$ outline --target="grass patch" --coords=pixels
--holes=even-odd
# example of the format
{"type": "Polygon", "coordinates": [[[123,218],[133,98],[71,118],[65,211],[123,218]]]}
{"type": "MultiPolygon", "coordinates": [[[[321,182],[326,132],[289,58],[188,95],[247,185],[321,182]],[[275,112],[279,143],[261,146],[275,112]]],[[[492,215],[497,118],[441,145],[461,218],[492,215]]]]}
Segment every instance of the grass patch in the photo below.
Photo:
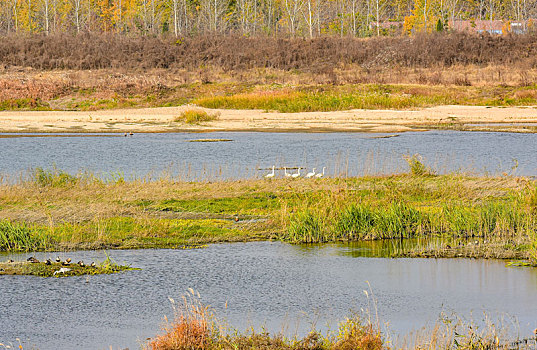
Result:
{"type": "Polygon", "coordinates": [[[32,176],[33,181],[40,186],[48,186],[59,187],[76,184],[80,178],[69,174],[61,170],[56,169],[55,166],[52,170],[48,170],[38,167],[33,171],[32,176]]]}
{"type": "Polygon", "coordinates": [[[353,91],[341,91],[341,89],[327,89],[327,91],[314,91],[307,89],[297,92],[289,91],[273,93],[260,93],[242,94],[230,96],[221,96],[201,98],[193,102],[197,105],[208,108],[239,109],[258,109],[292,113],[297,112],[330,111],[357,109],[405,109],[415,107],[425,107],[444,104],[448,104],[452,102],[447,96],[425,96],[401,94],[396,92],[392,92],[389,87],[365,86],[353,91]]]}
{"type": "MultiPolygon", "coordinates": [[[[314,213],[311,207],[290,215],[287,230],[282,234],[281,239],[296,243],[313,243],[335,241],[349,241],[365,239],[381,239],[410,238],[418,236],[448,235],[452,237],[484,237],[489,239],[515,237],[533,237],[537,226],[537,221],[532,214],[519,204],[515,202],[508,204],[492,200],[483,204],[469,205],[450,203],[435,207],[403,202],[387,203],[369,203],[359,202],[345,205],[343,201],[329,207],[317,206],[314,213]]],[[[324,204],[323,199],[319,201],[324,204]]]]}
{"type": "Polygon", "coordinates": [[[32,98],[28,98],[24,98],[10,99],[0,100],[0,111],[15,110],[50,110],[49,104],[45,102],[40,99],[32,98]]]}
{"type": "Polygon", "coordinates": [[[303,85],[290,89],[284,88],[260,87],[254,92],[199,97],[193,100],[194,104],[208,108],[235,109],[257,109],[290,113],[299,112],[330,111],[357,109],[392,109],[399,110],[403,109],[431,107],[441,105],[518,106],[533,105],[537,103],[536,94],[527,94],[528,88],[514,87],[489,87],[481,88],[473,87],[439,86],[384,84],[352,84],[341,86],[333,86],[327,85],[319,86],[303,85]],[[526,94],[520,94],[523,88],[526,94]]]}
{"type": "Polygon", "coordinates": [[[51,244],[49,238],[41,231],[22,223],[14,223],[3,219],[0,223],[0,251],[31,251],[47,249],[51,244]]]}
{"type": "Polygon", "coordinates": [[[218,116],[217,114],[210,114],[205,111],[197,109],[189,109],[182,112],[180,116],[174,119],[175,122],[181,122],[189,124],[199,124],[212,121],[217,120],[218,116]]]}

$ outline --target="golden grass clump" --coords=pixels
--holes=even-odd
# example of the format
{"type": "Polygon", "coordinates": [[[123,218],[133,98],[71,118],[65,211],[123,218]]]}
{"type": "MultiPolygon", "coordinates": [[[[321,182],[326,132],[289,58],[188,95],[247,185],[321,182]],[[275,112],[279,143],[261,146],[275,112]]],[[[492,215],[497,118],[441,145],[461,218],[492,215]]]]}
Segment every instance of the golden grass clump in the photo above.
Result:
{"type": "Polygon", "coordinates": [[[383,349],[383,342],[380,329],[379,329],[371,324],[363,324],[357,316],[353,318],[349,318],[340,324],[338,337],[332,348],[335,350],[352,350],[356,349],[367,350],[379,350],[383,349]]]}
{"type": "Polygon", "coordinates": [[[206,111],[198,109],[188,109],[180,113],[182,114],[173,120],[176,122],[183,122],[189,124],[199,124],[204,122],[208,122],[212,121],[217,120],[219,114],[215,114],[207,113],[206,111]]]}
{"type": "Polygon", "coordinates": [[[181,350],[208,349],[211,341],[210,313],[207,307],[202,305],[199,299],[199,295],[190,289],[188,294],[182,297],[183,302],[180,307],[176,307],[174,300],[170,298],[175,312],[175,320],[164,327],[165,333],[154,338],[148,345],[148,349],[153,350],[181,350]]]}

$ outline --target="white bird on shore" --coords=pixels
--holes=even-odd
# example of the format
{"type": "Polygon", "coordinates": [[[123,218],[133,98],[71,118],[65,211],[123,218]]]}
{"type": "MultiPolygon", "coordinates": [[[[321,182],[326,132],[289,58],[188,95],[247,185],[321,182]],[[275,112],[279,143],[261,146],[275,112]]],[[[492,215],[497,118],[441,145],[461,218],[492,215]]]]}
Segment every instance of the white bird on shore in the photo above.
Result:
{"type": "Polygon", "coordinates": [[[60,268],[60,269],[54,272],[53,275],[59,274],[61,273],[66,274],[64,273],[68,272],[72,270],[69,268],[60,268]]]}
{"type": "Polygon", "coordinates": [[[315,176],[315,177],[320,178],[324,176],[325,175],[325,171],[326,167],[323,167],[322,173],[317,173],[315,176]]]}
{"type": "Polygon", "coordinates": [[[315,172],[316,168],[313,168],[312,172],[307,173],[305,177],[308,178],[314,177],[315,176],[315,172]]]}
{"type": "Polygon", "coordinates": [[[290,177],[293,175],[289,173],[287,173],[287,170],[285,166],[284,169],[285,177],[290,177]]]}
{"type": "Polygon", "coordinates": [[[264,176],[264,177],[269,179],[274,177],[275,175],[275,166],[272,166],[272,172],[264,176]]]}
{"type": "Polygon", "coordinates": [[[292,178],[296,178],[300,176],[300,167],[298,167],[298,169],[297,173],[291,175],[292,178]]]}

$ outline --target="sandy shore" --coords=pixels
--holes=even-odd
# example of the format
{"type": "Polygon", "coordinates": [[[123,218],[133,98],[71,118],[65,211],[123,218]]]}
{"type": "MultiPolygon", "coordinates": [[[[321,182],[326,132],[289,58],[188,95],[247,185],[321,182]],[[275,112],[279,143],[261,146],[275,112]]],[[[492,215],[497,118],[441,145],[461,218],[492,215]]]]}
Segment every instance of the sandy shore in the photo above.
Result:
{"type": "Polygon", "coordinates": [[[328,112],[282,113],[254,110],[206,110],[212,113],[219,113],[218,120],[200,125],[190,125],[172,121],[184,110],[192,106],[156,108],[108,110],[84,112],[76,111],[0,111],[0,132],[72,132],[76,133],[89,132],[167,132],[190,131],[196,132],[211,131],[349,131],[362,132],[402,132],[412,130],[422,130],[430,128],[461,128],[471,130],[503,130],[523,132],[537,132],[537,107],[497,108],[474,106],[443,106],[414,110],[395,111],[391,110],[356,110],[328,112]]]}

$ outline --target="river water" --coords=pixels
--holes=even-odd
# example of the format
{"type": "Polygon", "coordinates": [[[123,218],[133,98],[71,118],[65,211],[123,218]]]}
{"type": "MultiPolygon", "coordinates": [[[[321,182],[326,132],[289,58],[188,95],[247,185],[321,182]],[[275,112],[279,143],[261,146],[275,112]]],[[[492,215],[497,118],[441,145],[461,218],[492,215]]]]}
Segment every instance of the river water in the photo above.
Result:
{"type": "MultiPolygon", "coordinates": [[[[136,134],[130,137],[104,135],[91,137],[36,137],[0,138],[0,174],[16,177],[36,167],[51,168],[55,165],[59,169],[72,173],[87,171],[103,177],[148,178],[171,176],[187,180],[209,180],[262,177],[270,167],[303,167],[309,170],[314,167],[319,171],[325,166],[328,176],[379,174],[409,171],[403,156],[417,153],[423,156],[424,163],[440,173],[458,170],[483,174],[513,173],[523,175],[537,175],[537,134],[442,131],[405,132],[396,137],[378,138],[383,134],[351,133],[267,133],[245,132],[147,134],[136,134]],[[195,139],[229,139],[229,142],[187,142],[195,139]]],[[[276,176],[282,176],[283,172],[279,171],[276,176]]]]}
{"type": "MultiPolygon", "coordinates": [[[[108,252],[116,262],[129,264],[142,269],[113,275],[65,278],[45,278],[22,276],[0,276],[0,342],[14,342],[20,337],[26,348],[61,349],[138,349],[145,339],[158,333],[164,316],[173,317],[169,296],[177,301],[190,287],[200,293],[202,301],[211,306],[218,316],[241,331],[252,325],[258,329],[264,325],[269,331],[303,335],[316,323],[316,328],[326,331],[328,322],[333,330],[337,323],[352,312],[370,308],[374,299],[377,303],[380,322],[388,322],[392,334],[406,334],[427,324],[431,327],[442,312],[481,321],[485,311],[492,319],[505,317],[508,324],[516,319],[519,325],[512,328],[527,336],[537,325],[537,269],[506,267],[504,262],[495,260],[449,259],[396,259],[364,257],[375,247],[366,242],[354,245],[297,246],[276,242],[254,242],[250,243],[218,244],[195,250],[137,250],[108,252]]],[[[63,258],[82,259],[86,262],[105,259],[104,252],[85,251],[59,254],[63,258]]],[[[30,254],[0,255],[0,260],[11,258],[23,260],[30,254]]],[[[37,258],[56,257],[53,253],[38,253],[37,258]]]]}

